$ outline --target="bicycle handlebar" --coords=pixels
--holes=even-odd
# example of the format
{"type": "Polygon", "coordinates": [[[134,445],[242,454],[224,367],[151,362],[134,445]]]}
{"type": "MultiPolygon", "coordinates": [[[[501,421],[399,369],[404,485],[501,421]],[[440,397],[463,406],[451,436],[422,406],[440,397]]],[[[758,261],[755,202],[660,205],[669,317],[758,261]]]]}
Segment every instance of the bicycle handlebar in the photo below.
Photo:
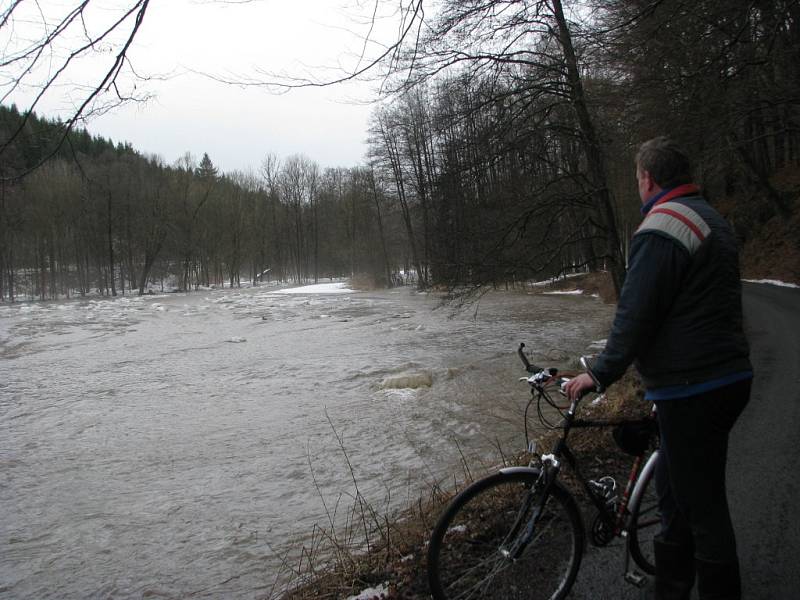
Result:
{"type": "MultiPolygon", "coordinates": [[[[558,369],[553,367],[547,368],[540,367],[531,363],[530,362],[524,352],[525,343],[520,343],[519,347],[517,352],[525,367],[527,372],[537,375],[541,375],[543,379],[554,380],[558,373],[558,369]]],[[[568,380],[569,379],[559,378],[559,385],[568,380]]]]}
{"type": "Polygon", "coordinates": [[[527,372],[532,373],[538,373],[544,369],[530,363],[527,357],[524,352],[525,344],[524,342],[521,342],[518,349],[518,354],[523,363],[525,367],[527,372]]]}
{"type": "MultiPolygon", "coordinates": [[[[560,393],[567,395],[563,387],[572,377],[557,377],[559,369],[555,368],[550,368],[546,369],[535,365],[530,362],[524,352],[525,343],[520,343],[517,352],[528,373],[533,373],[532,377],[527,378],[528,382],[532,384],[555,384],[558,388],[560,393]]],[[[598,385],[598,389],[592,390],[591,389],[582,391],[578,400],[579,400],[592,391],[602,392],[598,385]]],[[[589,372],[589,368],[586,357],[582,356],[580,359],[583,367],[589,372]]]]}

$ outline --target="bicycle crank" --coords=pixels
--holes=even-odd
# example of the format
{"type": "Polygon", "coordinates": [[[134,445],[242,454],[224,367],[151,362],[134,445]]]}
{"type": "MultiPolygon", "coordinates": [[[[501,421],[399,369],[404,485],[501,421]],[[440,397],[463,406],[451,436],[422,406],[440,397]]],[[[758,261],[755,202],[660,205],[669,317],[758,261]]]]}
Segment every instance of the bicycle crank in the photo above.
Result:
{"type": "Polygon", "coordinates": [[[613,525],[603,518],[603,514],[598,512],[593,521],[590,532],[591,542],[598,547],[604,547],[608,545],[614,537],[613,525]]]}

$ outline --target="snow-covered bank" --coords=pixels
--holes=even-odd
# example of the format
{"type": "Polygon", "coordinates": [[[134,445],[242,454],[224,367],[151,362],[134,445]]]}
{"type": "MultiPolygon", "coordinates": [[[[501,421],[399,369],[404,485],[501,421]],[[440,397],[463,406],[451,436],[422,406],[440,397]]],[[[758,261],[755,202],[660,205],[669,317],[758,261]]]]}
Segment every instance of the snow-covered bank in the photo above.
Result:
{"type": "Polygon", "coordinates": [[[352,293],[355,291],[349,288],[348,287],[346,282],[331,282],[333,283],[315,284],[298,287],[276,290],[275,293],[284,294],[333,294],[352,293]]]}
{"type": "Polygon", "coordinates": [[[796,288],[800,288],[797,284],[790,283],[777,280],[767,279],[760,279],[756,280],[746,279],[741,280],[749,283],[764,284],[778,286],[783,287],[796,288]]]}

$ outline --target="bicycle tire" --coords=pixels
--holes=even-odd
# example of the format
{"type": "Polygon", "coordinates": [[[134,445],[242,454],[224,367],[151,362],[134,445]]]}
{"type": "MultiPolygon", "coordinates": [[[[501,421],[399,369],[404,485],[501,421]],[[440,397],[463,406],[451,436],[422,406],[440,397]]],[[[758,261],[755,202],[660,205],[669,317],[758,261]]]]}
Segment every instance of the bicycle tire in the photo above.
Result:
{"type": "Polygon", "coordinates": [[[658,509],[658,500],[655,483],[654,469],[644,469],[640,476],[642,492],[635,501],[629,507],[630,515],[627,530],[628,551],[636,564],[646,573],[650,575],[655,575],[655,567],[654,552],[652,540],[659,533],[661,521],[658,509]]]}
{"type": "Polygon", "coordinates": [[[558,600],[565,597],[574,583],[583,554],[585,537],[583,522],[573,496],[557,483],[553,484],[531,541],[515,561],[501,553],[510,547],[529,521],[530,507],[541,505],[541,492],[530,493],[538,479],[538,471],[528,468],[505,469],[472,484],[456,497],[443,513],[433,531],[428,550],[428,579],[434,600],[466,600],[470,598],[516,600],[558,600]],[[523,527],[513,527],[515,523],[523,523],[523,527]]]}

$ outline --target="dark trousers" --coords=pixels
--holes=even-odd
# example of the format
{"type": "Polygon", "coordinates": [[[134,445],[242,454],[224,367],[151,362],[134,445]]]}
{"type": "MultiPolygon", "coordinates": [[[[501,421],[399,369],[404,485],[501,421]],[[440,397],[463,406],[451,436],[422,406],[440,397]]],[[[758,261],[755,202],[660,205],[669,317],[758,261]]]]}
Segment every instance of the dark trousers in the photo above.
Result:
{"type": "Polygon", "coordinates": [[[746,380],[694,396],[657,402],[657,413],[661,439],[661,457],[656,468],[656,486],[662,518],[661,540],[677,545],[698,559],[715,563],[737,563],[735,536],[728,508],[725,475],[729,432],[749,400],[751,380],[746,380]]]}

